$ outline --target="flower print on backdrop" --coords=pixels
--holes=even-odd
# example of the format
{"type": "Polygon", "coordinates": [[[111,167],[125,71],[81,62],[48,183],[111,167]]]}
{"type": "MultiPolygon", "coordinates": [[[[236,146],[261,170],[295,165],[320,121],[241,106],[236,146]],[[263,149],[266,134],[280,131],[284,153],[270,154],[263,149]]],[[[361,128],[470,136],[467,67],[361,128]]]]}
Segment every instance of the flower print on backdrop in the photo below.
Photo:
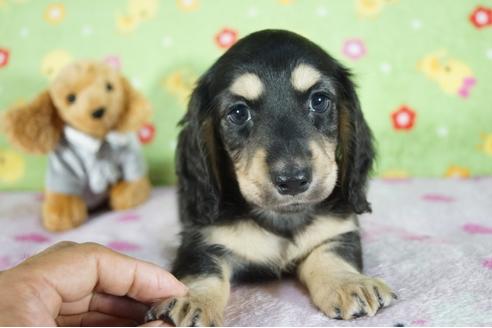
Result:
{"type": "Polygon", "coordinates": [[[468,98],[477,81],[470,67],[459,59],[448,56],[446,50],[439,50],[428,54],[417,63],[417,69],[426,75],[426,77],[438,83],[439,87],[445,92],[449,94],[454,94],[464,98],[468,98]]]}
{"type": "Polygon", "coordinates": [[[6,67],[8,64],[10,55],[10,51],[8,49],[4,48],[0,48],[0,69],[6,67]]]}
{"type": "Polygon", "coordinates": [[[407,105],[402,105],[395,111],[391,113],[391,120],[394,130],[407,131],[413,129],[415,123],[416,117],[416,112],[407,105]]]}
{"type": "Polygon", "coordinates": [[[43,17],[45,21],[49,23],[49,24],[56,25],[60,23],[64,20],[66,14],[65,7],[63,4],[59,3],[52,3],[47,6],[44,12],[44,13],[43,17]]]}
{"type": "Polygon", "coordinates": [[[218,32],[215,36],[215,42],[218,47],[223,49],[227,49],[229,48],[237,41],[238,37],[238,33],[236,30],[229,28],[224,28],[218,32]]]}
{"type": "Polygon", "coordinates": [[[479,29],[492,26],[492,8],[482,7],[484,6],[479,6],[470,14],[469,18],[470,22],[478,29],[479,29]]]}
{"type": "Polygon", "coordinates": [[[177,6],[180,10],[187,11],[193,11],[197,10],[199,5],[199,1],[197,0],[176,0],[177,6]]]}
{"type": "Polygon", "coordinates": [[[350,38],[352,39],[348,39],[343,43],[342,50],[343,55],[348,58],[355,61],[360,59],[366,55],[367,51],[365,44],[361,39],[355,38],[350,38]]]}

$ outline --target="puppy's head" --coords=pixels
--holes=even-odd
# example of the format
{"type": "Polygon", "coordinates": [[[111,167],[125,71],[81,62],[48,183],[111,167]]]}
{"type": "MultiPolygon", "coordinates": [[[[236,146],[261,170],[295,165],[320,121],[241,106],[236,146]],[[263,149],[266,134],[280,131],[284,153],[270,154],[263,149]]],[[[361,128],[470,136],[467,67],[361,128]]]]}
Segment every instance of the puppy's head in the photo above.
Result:
{"type": "MultiPolygon", "coordinates": [[[[220,58],[201,79],[192,96],[189,111],[185,119],[187,123],[180,142],[185,142],[186,130],[195,130],[200,140],[195,140],[195,145],[207,168],[202,173],[202,178],[209,174],[210,189],[219,194],[214,198],[220,200],[225,185],[237,182],[240,193],[249,204],[260,209],[277,212],[298,212],[323,203],[340,206],[357,213],[370,210],[365,195],[366,178],[373,160],[372,137],[363,117],[348,71],[316,45],[301,36],[285,31],[266,30],[252,34],[241,40],[220,58]],[[232,169],[228,170],[224,165],[229,165],[232,169]]],[[[178,169],[183,166],[185,158],[178,155],[178,169]]]]}

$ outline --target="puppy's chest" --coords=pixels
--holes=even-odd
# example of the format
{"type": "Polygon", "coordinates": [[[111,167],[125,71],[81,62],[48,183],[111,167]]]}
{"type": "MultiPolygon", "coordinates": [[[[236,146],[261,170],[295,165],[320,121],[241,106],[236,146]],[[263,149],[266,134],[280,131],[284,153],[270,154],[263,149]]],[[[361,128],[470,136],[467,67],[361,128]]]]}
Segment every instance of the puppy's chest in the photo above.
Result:
{"type": "Polygon", "coordinates": [[[341,219],[329,217],[318,217],[301,232],[297,234],[291,239],[285,238],[268,231],[262,228],[252,221],[244,221],[224,226],[209,227],[203,232],[207,244],[214,244],[223,246],[239,258],[249,262],[262,264],[263,263],[274,264],[282,268],[286,267],[295,260],[305,257],[309,253],[316,247],[324,242],[344,233],[351,231],[356,230],[357,226],[353,218],[341,219]]]}

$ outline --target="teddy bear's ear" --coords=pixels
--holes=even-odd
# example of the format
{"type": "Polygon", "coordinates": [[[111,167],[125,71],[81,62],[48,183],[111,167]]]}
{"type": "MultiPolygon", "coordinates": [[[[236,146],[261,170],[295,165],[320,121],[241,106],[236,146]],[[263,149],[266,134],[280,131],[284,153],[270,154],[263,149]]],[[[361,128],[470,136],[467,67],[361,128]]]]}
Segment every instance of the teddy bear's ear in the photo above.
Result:
{"type": "Polygon", "coordinates": [[[62,134],[63,124],[54,105],[48,90],[46,90],[37,96],[34,100],[29,103],[16,106],[10,109],[2,115],[2,128],[5,132],[11,143],[24,151],[35,154],[44,154],[54,149],[58,143],[62,134]]]}
{"type": "Polygon", "coordinates": [[[117,131],[124,132],[136,131],[145,123],[149,120],[152,112],[149,102],[145,99],[143,95],[133,88],[127,79],[121,76],[125,99],[124,104],[124,110],[115,128],[117,131]]]}

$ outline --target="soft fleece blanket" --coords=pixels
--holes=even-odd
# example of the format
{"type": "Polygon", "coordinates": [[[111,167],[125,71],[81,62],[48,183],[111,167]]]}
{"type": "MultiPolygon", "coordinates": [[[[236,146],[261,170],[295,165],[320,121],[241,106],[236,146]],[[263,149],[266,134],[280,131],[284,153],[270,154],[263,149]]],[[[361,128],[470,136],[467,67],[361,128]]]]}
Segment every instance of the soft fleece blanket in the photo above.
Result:
{"type": "MultiPolygon", "coordinates": [[[[361,318],[348,322],[330,320],[318,311],[311,303],[303,287],[291,280],[261,284],[234,287],[226,313],[226,324],[232,326],[420,326],[428,325],[465,326],[492,325],[492,177],[460,180],[376,180],[371,183],[370,198],[373,204],[373,213],[360,218],[363,234],[365,273],[383,278],[393,287],[399,296],[399,300],[372,318],[361,318]]],[[[126,212],[97,214],[81,228],[61,234],[49,234],[41,228],[39,218],[41,195],[32,193],[0,193],[0,269],[5,269],[40,250],[60,240],[95,241],[124,253],[169,267],[178,243],[179,225],[177,221],[175,189],[162,188],[154,190],[151,200],[142,207],[126,212]]]]}

